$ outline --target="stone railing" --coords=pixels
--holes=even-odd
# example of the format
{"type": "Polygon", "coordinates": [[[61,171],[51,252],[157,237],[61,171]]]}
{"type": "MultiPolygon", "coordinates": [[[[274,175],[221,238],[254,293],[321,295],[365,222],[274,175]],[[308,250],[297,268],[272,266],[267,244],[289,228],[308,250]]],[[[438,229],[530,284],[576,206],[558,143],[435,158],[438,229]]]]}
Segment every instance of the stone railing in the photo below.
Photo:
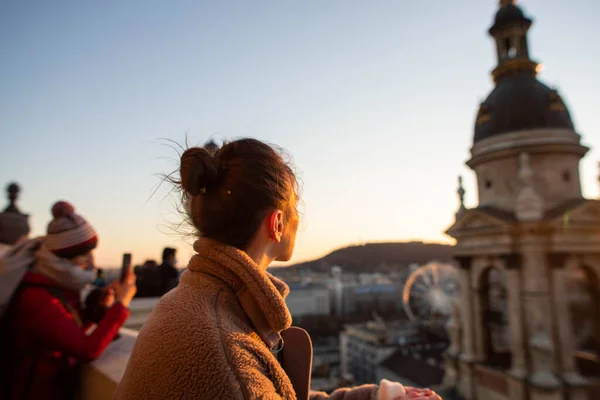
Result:
{"type": "Polygon", "coordinates": [[[125,371],[126,366],[137,337],[138,332],[159,300],[159,298],[136,298],[131,303],[129,307],[130,315],[124,326],[120,331],[120,337],[109,345],[99,358],[92,363],[83,366],[81,385],[81,400],[97,400],[112,399],[113,394],[125,371]]]}
{"type": "Polygon", "coordinates": [[[125,324],[125,327],[131,329],[135,330],[139,330],[145,321],[160,299],[159,297],[155,297],[151,298],[137,298],[132,301],[129,307],[130,315],[128,319],[125,324]]]}
{"type": "Polygon", "coordinates": [[[103,400],[112,399],[115,390],[123,375],[137,337],[137,331],[129,329],[122,328],[118,339],[111,343],[97,360],[84,366],[82,372],[80,392],[82,400],[103,400]]]}

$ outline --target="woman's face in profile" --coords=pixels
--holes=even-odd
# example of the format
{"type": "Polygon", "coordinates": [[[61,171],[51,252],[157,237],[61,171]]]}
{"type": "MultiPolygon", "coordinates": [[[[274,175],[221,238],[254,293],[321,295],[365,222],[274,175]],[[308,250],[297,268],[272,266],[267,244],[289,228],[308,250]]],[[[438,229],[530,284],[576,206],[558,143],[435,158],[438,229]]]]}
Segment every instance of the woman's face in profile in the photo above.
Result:
{"type": "Polygon", "coordinates": [[[288,261],[291,259],[295,245],[296,236],[299,225],[299,214],[297,210],[297,205],[298,201],[297,196],[294,191],[292,191],[289,215],[283,229],[284,229],[283,235],[280,244],[281,251],[279,256],[276,259],[276,261],[288,261]]]}

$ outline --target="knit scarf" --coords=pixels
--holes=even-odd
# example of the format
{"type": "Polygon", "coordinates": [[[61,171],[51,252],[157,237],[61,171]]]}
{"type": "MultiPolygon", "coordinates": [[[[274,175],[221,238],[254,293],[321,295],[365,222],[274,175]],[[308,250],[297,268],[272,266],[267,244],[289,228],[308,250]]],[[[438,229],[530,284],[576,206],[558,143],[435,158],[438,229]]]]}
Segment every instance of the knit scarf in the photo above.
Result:
{"type": "Polygon", "coordinates": [[[33,271],[43,275],[49,278],[65,289],[81,291],[86,285],[91,283],[95,278],[96,274],[95,270],[91,269],[85,270],[74,264],[69,260],[60,258],[53,253],[42,243],[35,255],[36,262],[33,271]]]}
{"type": "Polygon", "coordinates": [[[239,279],[253,298],[269,326],[275,332],[280,332],[290,327],[292,319],[284,300],[289,292],[289,287],[283,282],[262,269],[243,251],[231,246],[206,238],[202,238],[194,243],[194,249],[198,254],[194,255],[189,262],[188,269],[192,271],[211,273],[223,276],[227,275],[236,280],[239,279]]]}

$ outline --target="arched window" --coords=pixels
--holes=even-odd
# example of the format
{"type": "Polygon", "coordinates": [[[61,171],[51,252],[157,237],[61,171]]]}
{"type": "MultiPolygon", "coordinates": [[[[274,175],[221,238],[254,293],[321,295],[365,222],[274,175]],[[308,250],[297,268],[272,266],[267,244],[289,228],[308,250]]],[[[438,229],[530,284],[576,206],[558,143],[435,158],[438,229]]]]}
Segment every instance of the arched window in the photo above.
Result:
{"type": "Polygon", "coordinates": [[[503,369],[510,368],[512,359],[509,338],[508,311],[508,296],[505,275],[500,269],[491,267],[482,275],[481,298],[483,317],[485,354],[487,363],[492,366],[503,369]]]}
{"type": "Polygon", "coordinates": [[[527,38],[526,35],[522,35],[521,37],[520,35],[519,41],[520,45],[519,46],[519,55],[522,56],[528,56],[527,42],[527,38]]]}
{"type": "Polygon", "coordinates": [[[574,341],[576,365],[583,376],[595,376],[600,377],[600,290],[598,278],[591,270],[584,266],[570,264],[567,268],[567,277],[566,288],[570,311],[572,335],[574,341]]]}
{"type": "Polygon", "coordinates": [[[515,46],[513,45],[512,38],[508,36],[505,40],[505,46],[507,58],[511,59],[516,57],[517,55],[517,50],[515,46]]]}

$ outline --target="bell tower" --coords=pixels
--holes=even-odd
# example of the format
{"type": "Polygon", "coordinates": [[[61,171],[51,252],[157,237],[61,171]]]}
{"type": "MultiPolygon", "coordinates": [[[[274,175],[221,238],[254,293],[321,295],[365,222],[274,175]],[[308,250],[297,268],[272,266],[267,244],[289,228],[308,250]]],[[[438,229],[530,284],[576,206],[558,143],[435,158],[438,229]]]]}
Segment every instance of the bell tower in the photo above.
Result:
{"type": "Polygon", "coordinates": [[[550,88],[537,80],[538,64],[531,59],[527,35],[532,23],[514,1],[502,0],[489,32],[497,47],[497,65],[492,72],[495,87],[479,108],[475,122],[475,132],[468,165],[476,174],[479,203],[473,208],[466,208],[462,201],[464,190],[459,180],[460,205],[453,224],[445,233],[456,239],[455,253],[460,272],[460,299],[452,327],[454,341],[451,352],[446,354],[447,383],[452,382],[465,399],[556,400],[600,400],[600,324],[600,201],[583,198],[579,176],[579,162],[588,151],[575,129],[565,104],[556,89],[550,88]]]}
{"type": "Polygon", "coordinates": [[[528,45],[528,32],[532,24],[532,20],[524,16],[521,10],[516,5],[514,0],[500,0],[500,9],[496,16],[493,26],[489,29],[489,33],[496,42],[497,54],[497,65],[492,74],[496,82],[508,73],[518,71],[526,72],[535,77],[538,70],[538,64],[530,59],[528,45]]]}

